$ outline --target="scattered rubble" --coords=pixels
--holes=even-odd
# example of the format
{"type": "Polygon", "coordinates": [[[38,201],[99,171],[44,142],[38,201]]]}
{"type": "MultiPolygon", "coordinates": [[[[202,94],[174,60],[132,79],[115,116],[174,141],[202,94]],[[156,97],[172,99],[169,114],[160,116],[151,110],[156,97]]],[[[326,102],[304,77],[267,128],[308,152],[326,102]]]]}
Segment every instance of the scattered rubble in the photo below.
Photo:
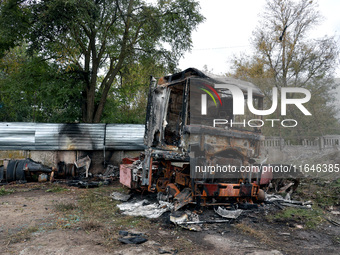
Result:
{"type": "Polygon", "coordinates": [[[170,215],[170,221],[176,224],[195,224],[200,222],[198,214],[195,213],[190,211],[185,211],[184,213],[182,212],[174,212],[174,213],[170,215]]]}
{"type": "Polygon", "coordinates": [[[172,249],[171,251],[165,250],[161,248],[159,248],[158,251],[159,254],[177,254],[178,252],[178,250],[176,249],[172,249]]]}
{"type": "MultiPolygon", "coordinates": [[[[133,216],[143,216],[149,218],[158,218],[166,212],[171,211],[170,215],[165,217],[169,217],[170,222],[182,228],[198,232],[210,229],[204,224],[229,223],[238,219],[247,209],[248,211],[243,218],[254,218],[254,223],[258,219],[254,217],[253,212],[258,213],[262,212],[265,213],[267,207],[271,204],[276,206],[282,209],[286,206],[292,206],[304,209],[311,209],[312,201],[303,202],[294,200],[288,200],[279,195],[269,194],[265,194],[266,196],[265,204],[260,205],[261,210],[259,212],[259,207],[257,204],[241,203],[235,204],[228,207],[220,206],[214,207],[213,210],[203,212],[202,210],[197,211],[197,206],[195,211],[190,211],[190,207],[186,206],[187,210],[176,210],[175,206],[176,202],[170,202],[160,201],[153,203],[146,199],[138,201],[135,198],[133,202],[125,202],[116,206],[121,210],[123,214],[133,216]],[[219,217],[214,217],[211,213],[212,211],[219,217]]],[[[115,200],[124,201],[130,200],[130,195],[123,194],[119,192],[114,192],[109,196],[115,200]]],[[[330,219],[326,219],[337,227],[339,223],[330,219]]],[[[285,232],[279,235],[288,236],[285,232]]]]}
{"type": "Polygon", "coordinates": [[[170,216],[170,221],[177,225],[181,226],[183,228],[195,231],[202,231],[202,224],[209,224],[222,223],[226,223],[230,221],[228,220],[221,220],[217,219],[211,220],[200,220],[199,216],[197,213],[186,210],[184,213],[179,211],[173,212],[170,216]]]}
{"type": "Polygon", "coordinates": [[[149,218],[157,218],[161,216],[164,213],[173,209],[173,204],[168,202],[159,201],[159,203],[152,203],[146,199],[144,199],[144,200],[132,202],[128,202],[116,205],[121,210],[123,214],[133,216],[143,216],[149,218]]]}
{"type": "Polygon", "coordinates": [[[104,177],[109,178],[111,177],[117,179],[115,178],[119,178],[119,168],[116,166],[111,165],[109,164],[106,169],[103,175],[104,177]]]}
{"type": "Polygon", "coordinates": [[[268,203],[274,204],[278,206],[281,209],[285,206],[295,207],[303,209],[311,209],[312,201],[308,201],[304,202],[301,201],[291,200],[284,199],[281,195],[267,194],[266,193],[266,198],[265,202],[268,203]]]}
{"type": "Polygon", "coordinates": [[[120,201],[126,202],[130,199],[131,195],[127,194],[125,194],[118,192],[113,192],[110,196],[112,199],[120,201]]]}
{"type": "Polygon", "coordinates": [[[106,181],[87,181],[75,180],[71,180],[67,182],[67,185],[70,186],[81,188],[94,188],[99,187],[103,185],[107,185],[110,183],[106,181]]]}
{"type": "Polygon", "coordinates": [[[224,218],[235,219],[239,217],[243,211],[242,209],[232,210],[226,210],[226,209],[219,206],[218,207],[218,208],[213,210],[217,213],[217,214],[224,218]]]}
{"type": "Polygon", "coordinates": [[[87,156],[72,163],[66,163],[63,161],[58,162],[57,167],[51,167],[44,165],[29,158],[22,160],[12,160],[6,161],[6,164],[0,166],[0,181],[1,185],[13,182],[19,183],[34,182],[48,182],[46,181],[61,183],[65,183],[70,186],[82,188],[92,188],[110,184],[119,177],[119,168],[116,166],[108,165],[104,173],[105,174],[93,174],[89,172],[89,170],[91,163],[91,158],[87,156]]]}
{"type": "Polygon", "coordinates": [[[87,156],[78,160],[74,163],[75,165],[78,169],[84,169],[85,171],[85,176],[87,179],[89,175],[89,171],[88,173],[90,167],[91,161],[90,157],[87,154],[87,156]]]}
{"type": "Polygon", "coordinates": [[[186,211],[184,213],[179,211],[176,211],[170,215],[170,221],[176,225],[178,225],[183,228],[193,231],[202,231],[202,230],[201,226],[195,224],[199,224],[204,223],[199,220],[199,216],[195,213],[194,212],[186,211]]]}
{"type": "Polygon", "coordinates": [[[126,231],[119,231],[119,235],[122,237],[117,240],[124,244],[140,244],[145,242],[149,240],[141,233],[133,233],[126,231]]]}

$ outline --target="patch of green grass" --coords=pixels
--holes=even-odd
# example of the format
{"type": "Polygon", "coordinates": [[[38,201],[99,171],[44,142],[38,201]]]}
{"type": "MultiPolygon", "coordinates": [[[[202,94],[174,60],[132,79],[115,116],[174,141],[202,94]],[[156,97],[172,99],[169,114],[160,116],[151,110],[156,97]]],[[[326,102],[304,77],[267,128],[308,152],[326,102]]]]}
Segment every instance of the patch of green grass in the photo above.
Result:
{"type": "Polygon", "coordinates": [[[323,187],[318,189],[314,194],[316,203],[320,206],[323,207],[331,206],[340,204],[340,178],[328,184],[323,187]]]}
{"type": "Polygon", "coordinates": [[[327,207],[340,205],[340,178],[332,181],[328,181],[317,179],[305,180],[301,182],[295,193],[295,194],[303,200],[312,200],[318,207],[326,209],[327,207]]]}
{"type": "Polygon", "coordinates": [[[46,190],[46,192],[50,192],[54,193],[61,192],[69,191],[69,189],[59,186],[55,186],[57,187],[53,187],[51,188],[46,190]]]}
{"type": "Polygon", "coordinates": [[[340,178],[339,178],[334,182],[337,183],[339,186],[340,188],[340,178]]]}
{"type": "Polygon", "coordinates": [[[2,196],[10,194],[14,192],[14,190],[9,189],[5,189],[5,187],[1,187],[3,188],[0,188],[0,196],[2,196]]]}
{"type": "Polygon", "coordinates": [[[268,215],[267,217],[270,221],[275,220],[286,221],[290,221],[290,220],[303,224],[309,229],[315,229],[318,225],[324,221],[323,212],[320,208],[315,207],[312,209],[304,209],[289,207],[288,207],[283,210],[279,212],[274,215],[268,215]]]}
{"type": "Polygon", "coordinates": [[[107,218],[115,215],[119,210],[116,206],[119,202],[115,201],[111,201],[111,199],[108,195],[100,193],[95,189],[91,189],[93,190],[88,190],[86,193],[81,196],[80,197],[79,202],[79,206],[85,215],[87,214],[102,218],[107,218]]]}

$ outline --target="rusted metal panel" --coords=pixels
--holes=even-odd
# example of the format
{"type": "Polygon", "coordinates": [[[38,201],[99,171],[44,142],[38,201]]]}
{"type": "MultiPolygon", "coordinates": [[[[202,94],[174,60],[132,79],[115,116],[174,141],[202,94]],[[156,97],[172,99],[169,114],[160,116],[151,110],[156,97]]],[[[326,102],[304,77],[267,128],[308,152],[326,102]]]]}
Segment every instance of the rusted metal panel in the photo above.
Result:
{"type": "Polygon", "coordinates": [[[105,147],[106,149],[125,150],[144,150],[144,134],[145,126],[137,124],[108,124],[106,127],[106,132],[105,147]]]}
{"type": "Polygon", "coordinates": [[[34,150],[35,146],[35,123],[0,123],[0,150],[34,150]]]}
{"type": "Polygon", "coordinates": [[[120,167],[120,182],[124,185],[130,188],[133,188],[132,171],[132,164],[121,164],[120,167]]]}

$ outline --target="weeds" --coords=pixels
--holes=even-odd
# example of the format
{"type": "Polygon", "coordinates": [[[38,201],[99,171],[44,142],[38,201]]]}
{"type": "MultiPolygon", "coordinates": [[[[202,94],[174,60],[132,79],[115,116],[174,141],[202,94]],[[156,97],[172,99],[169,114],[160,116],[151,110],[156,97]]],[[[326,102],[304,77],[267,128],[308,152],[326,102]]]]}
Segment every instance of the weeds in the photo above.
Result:
{"type": "Polygon", "coordinates": [[[324,221],[323,215],[323,211],[319,208],[314,207],[313,209],[309,209],[291,208],[289,207],[279,212],[274,215],[268,215],[267,218],[270,221],[274,220],[277,221],[293,221],[301,223],[305,225],[307,229],[315,229],[318,225],[324,221]]]}
{"type": "Polygon", "coordinates": [[[339,235],[335,237],[333,237],[333,242],[336,244],[340,244],[340,235],[339,235]]]}
{"type": "Polygon", "coordinates": [[[69,229],[74,228],[72,227],[76,225],[81,221],[81,217],[77,214],[71,214],[60,217],[56,220],[56,227],[62,229],[69,229]]]}
{"type": "Polygon", "coordinates": [[[297,190],[297,195],[304,199],[313,199],[316,205],[324,209],[330,206],[335,206],[340,205],[340,178],[332,181],[328,181],[317,179],[305,180],[304,185],[300,185],[297,190]]]}
{"type": "Polygon", "coordinates": [[[55,205],[56,210],[62,212],[64,212],[74,210],[78,208],[74,203],[70,202],[71,203],[59,203],[55,205]]]}
{"type": "Polygon", "coordinates": [[[259,230],[260,229],[255,229],[244,223],[238,223],[240,224],[236,224],[235,227],[246,234],[261,241],[262,242],[269,244],[271,244],[271,242],[267,235],[259,230]]]}
{"type": "Polygon", "coordinates": [[[13,234],[9,236],[9,240],[8,243],[18,243],[23,241],[31,239],[30,238],[32,233],[37,232],[39,230],[38,227],[34,226],[32,226],[25,229],[20,231],[20,232],[13,234]]]}
{"type": "Polygon", "coordinates": [[[82,228],[85,232],[96,231],[104,227],[103,226],[103,225],[97,221],[92,219],[84,221],[81,224],[81,230],[82,228]]]}
{"type": "Polygon", "coordinates": [[[10,194],[14,192],[14,190],[7,190],[3,187],[1,188],[0,189],[0,196],[2,196],[10,194]]]}
{"type": "Polygon", "coordinates": [[[55,186],[57,187],[53,187],[51,188],[46,190],[46,192],[50,192],[54,193],[61,192],[69,191],[70,190],[60,186],[55,186]]]}

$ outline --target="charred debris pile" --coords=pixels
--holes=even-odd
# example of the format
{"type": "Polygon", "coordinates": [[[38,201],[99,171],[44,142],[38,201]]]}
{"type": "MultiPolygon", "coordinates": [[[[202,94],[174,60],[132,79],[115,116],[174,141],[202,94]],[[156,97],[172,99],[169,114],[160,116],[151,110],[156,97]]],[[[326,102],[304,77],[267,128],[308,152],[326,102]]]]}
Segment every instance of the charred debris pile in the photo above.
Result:
{"type": "Polygon", "coordinates": [[[62,161],[58,162],[57,167],[51,167],[35,161],[29,158],[20,160],[12,160],[4,161],[4,164],[0,166],[0,185],[15,183],[38,182],[49,182],[60,183],[82,188],[88,188],[97,187],[103,185],[107,185],[118,179],[119,173],[118,168],[112,165],[108,165],[103,173],[97,174],[93,174],[89,171],[91,163],[91,158],[87,156],[72,163],[66,163],[62,161]]]}

